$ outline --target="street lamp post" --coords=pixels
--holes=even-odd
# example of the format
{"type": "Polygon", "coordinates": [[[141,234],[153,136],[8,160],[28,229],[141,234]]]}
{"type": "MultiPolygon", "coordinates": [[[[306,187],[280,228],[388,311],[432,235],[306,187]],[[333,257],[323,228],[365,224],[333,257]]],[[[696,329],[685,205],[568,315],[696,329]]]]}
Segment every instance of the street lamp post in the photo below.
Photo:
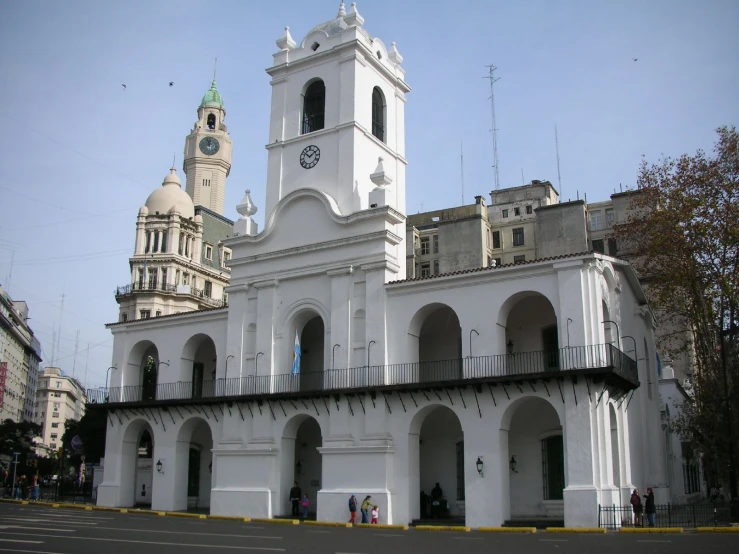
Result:
{"type": "Polygon", "coordinates": [[[603,324],[608,323],[613,324],[616,328],[616,343],[617,343],[616,347],[620,349],[620,340],[619,342],[620,331],[618,325],[615,321],[609,320],[605,320],[601,322],[603,324]]]}
{"type": "Polygon", "coordinates": [[[566,327],[567,331],[567,347],[570,348],[570,339],[569,328],[569,324],[573,322],[573,320],[572,319],[568,317],[567,319],[567,323],[566,327]]]}
{"type": "Polygon", "coordinates": [[[105,388],[107,392],[108,384],[108,379],[109,373],[111,369],[117,369],[117,367],[115,366],[110,366],[106,371],[106,375],[105,388]]]}
{"type": "Polygon", "coordinates": [[[332,363],[331,368],[334,369],[335,369],[335,349],[341,345],[338,344],[334,344],[332,350],[332,363]]]}
{"type": "Polygon", "coordinates": [[[473,331],[477,336],[479,336],[479,332],[475,329],[471,329],[469,335],[469,357],[472,357],[472,335],[473,331]]]}

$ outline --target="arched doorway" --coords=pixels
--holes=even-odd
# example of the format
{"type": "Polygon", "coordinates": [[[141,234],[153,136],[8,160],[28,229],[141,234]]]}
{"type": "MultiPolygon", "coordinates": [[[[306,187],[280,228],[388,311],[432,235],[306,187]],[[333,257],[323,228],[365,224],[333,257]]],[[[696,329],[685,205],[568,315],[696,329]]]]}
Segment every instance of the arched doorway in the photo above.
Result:
{"type": "Polygon", "coordinates": [[[564,515],[563,491],[565,487],[564,454],[563,433],[558,413],[550,403],[538,397],[525,397],[512,404],[504,415],[502,429],[508,428],[508,461],[515,461],[515,471],[511,471],[509,481],[510,519],[549,518],[559,521],[564,515]]]}
{"type": "Polygon", "coordinates": [[[460,420],[453,410],[444,406],[437,405],[424,408],[415,416],[411,425],[409,440],[410,512],[412,519],[443,519],[464,517],[465,486],[464,435],[460,420]]]}
{"type": "Polygon", "coordinates": [[[309,308],[298,313],[293,322],[291,337],[297,337],[297,345],[293,340],[289,340],[290,348],[289,358],[291,364],[288,370],[293,374],[291,381],[297,379],[297,385],[292,385],[291,390],[309,391],[324,390],[325,352],[325,326],[322,317],[309,308]],[[295,354],[295,348],[299,348],[300,356],[296,363],[295,354]]]}
{"type": "Polygon", "coordinates": [[[289,490],[297,483],[302,495],[308,494],[309,502],[309,518],[314,518],[318,508],[318,493],[322,485],[322,457],[319,449],[322,445],[322,433],[320,425],[316,419],[307,415],[299,415],[290,420],[286,426],[281,441],[281,488],[283,493],[280,500],[281,504],[278,512],[288,516],[293,514],[292,507],[289,497],[289,490]]]}
{"type": "Polygon", "coordinates": [[[137,505],[151,506],[153,495],[153,481],[154,431],[149,423],[141,419],[135,419],[129,425],[124,434],[120,460],[121,470],[120,502],[122,507],[131,507],[137,505]]]}
{"type": "Polygon", "coordinates": [[[194,416],[183,424],[178,434],[176,446],[176,458],[174,462],[175,476],[175,488],[174,509],[179,511],[188,510],[206,510],[210,507],[213,439],[210,427],[204,419],[194,416]]]}
{"type": "Polygon", "coordinates": [[[197,334],[190,338],[183,348],[180,367],[180,381],[190,384],[187,391],[182,391],[182,396],[193,398],[212,397],[215,393],[215,385],[217,361],[215,344],[212,338],[205,334],[197,334]]]}
{"type": "Polygon", "coordinates": [[[417,380],[421,382],[430,382],[459,379],[463,377],[462,370],[462,343],[460,322],[456,312],[450,307],[444,304],[436,303],[426,306],[417,312],[412,321],[408,332],[410,343],[411,353],[417,353],[418,367],[417,380]]]}
{"type": "Polygon", "coordinates": [[[159,360],[158,348],[150,341],[146,340],[138,343],[132,348],[122,375],[120,390],[111,390],[111,401],[132,402],[144,400],[153,400],[157,398],[157,391],[159,360]]]}
{"type": "Polygon", "coordinates": [[[560,366],[559,340],[556,314],[551,303],[544,295],[534,292],[525,292],[510,298],[507,302],[509,309],[505,322],[505,345],[509,373],[537,373],[558,370],[560,366]]]}

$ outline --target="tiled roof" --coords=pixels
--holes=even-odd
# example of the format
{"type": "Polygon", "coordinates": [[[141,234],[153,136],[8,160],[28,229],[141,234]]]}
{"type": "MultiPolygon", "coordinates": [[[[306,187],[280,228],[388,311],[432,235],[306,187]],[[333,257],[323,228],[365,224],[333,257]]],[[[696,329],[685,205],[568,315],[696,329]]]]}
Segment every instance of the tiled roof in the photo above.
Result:
{"type": "Polygon", "coordinates": [[[110,327],[119,325],[126,324],[171,318],[181,316],[196,314],[227,309],[227,305],[222,307],[206,308],[204,309],[165,315],[152,317],[145,319],[140,319],[116,322],[105,324],[106,327],[110,327]]]}
{"type": "Polygon", "coordinates": [[[487,271],[494,271],[500,268],[527,265],[542,262],[583,256],[596,253],[593,251],[587,251],[578,253],[568,254],[544,258],[540,258],[492,267],[482,267],[466,269],[440,274],[395,281],[388,282],[389,285],[420,281],[424,281],[458,275],[475,273],[487,271]]]}

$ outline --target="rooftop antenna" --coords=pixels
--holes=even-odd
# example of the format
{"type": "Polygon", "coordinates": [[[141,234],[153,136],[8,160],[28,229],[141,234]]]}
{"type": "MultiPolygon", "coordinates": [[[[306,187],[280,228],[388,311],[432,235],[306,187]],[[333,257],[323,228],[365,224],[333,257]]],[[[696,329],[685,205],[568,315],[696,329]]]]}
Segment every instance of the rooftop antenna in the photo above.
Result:
{"type": "Polygon", "coordinates": [[[217,58],[215,58],[214,65],[214,70],[213,81],[217,80],[216,79],[217,62],[217,58]]]}
{"type": "Polygon", "coordinates": [[[521,174],[522,182],[522,186],[525,186],[525,182],[523,168],[521,168],[521,174]]]}
{"type": "Polygon", "coordinates": [[[84,385],[86,389],[88,385],[88,380],[87,382],[88,376],[88,367],[89,355],[90,345],[88,342],[87,348],[85,362],[85,370],[84,385]]]}
{"type": "Polygon", "coordinates": [[[73,378],[75,375],[76,361],[78,350],[79,334],[79,330],[78,330],[76,335],[75,346],[73,362],[72,374],[73,378]]]}
{"type": "Polygon", "coordinates": [[[50,367],[54,367],[55,352],[56,346],[56,328],[55,324],[52,324],[52,350],[51,363],[50,367]]]}
{"type": "Polygon", "coordinates": [[[10,284],[12,275],[14,260],[14,255],[15,251],[13,249],[11,252],[11,256],[10,267],[6,280],[6,288],[9,295],[10,293],[10,284]]]}
{"type": "Polygon", "coordinates": [[[555,133],[555,145],[556,151],[557,169],[558,181],[559,193],[562,197],[563,191],[561,183],[560,164],[560,159],[558,145],[558,139],[557,128],[556,123],[554,127],[555,133]]]}
{"type": "Polygon", "coordinates": [[[461,140],[460,147],[460,154],[461,176],[461,188],[462,204],[463,206],[465,201],[464,198],[465,198],[464,191],[464,174],[463,151],[463,143],[461,140]]]}
{"type": "MultiPolygon", "coordinates": [[[[57,355],[61,343],[60,340],[63,312],[64,300],[65,296],[63,292],[61,299],[61,304],[60,309],[59,324],[57,329],[56,350],[57,355]]],[[[51,366],[54,366],[53,362],[51,366]]]]}
{"type": "Polygon", "coordinates": [[[494,183],[495,191],[499,190],[499,167],[497,143],[497,133],[495,112],[494,91],[494,83],[499,80],[499,78],[495,78],[494,73],[497,67],[491,64],[486,66],[489,70],[489,75],[483,78],[489,79],[491,96],[490,94],[492,121],[493,153],[494,183]]]}

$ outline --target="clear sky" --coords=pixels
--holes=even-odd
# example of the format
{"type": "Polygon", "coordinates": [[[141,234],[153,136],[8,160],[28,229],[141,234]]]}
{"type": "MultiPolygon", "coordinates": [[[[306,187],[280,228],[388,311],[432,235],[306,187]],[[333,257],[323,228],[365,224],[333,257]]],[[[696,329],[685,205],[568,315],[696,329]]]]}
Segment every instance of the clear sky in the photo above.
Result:
{"type": "MultiPolygon", "coordinates": [[[[43,344],[44,366],[51,363],[53,330],[62,324],[56,363],[68,374],[72,373],[91,386],[102,385],[111,359],[112,337],[103,325],[118,318],[113,289],[130,281],[128,258],[133,252],[136,212],[168,172],[174,154],[181,169],[184,140],[196,119],[196,109],[212,78],[213,60],[218,57],[218,86],[227,107],[226,121],[234,143],[233,167],[227,183],[226,216],[236,218],[235,206],[248,187],[258,208],[264,207],[270,87],[265,68],[271,65],[276,40],[287,24],[296,42],[314,25],[336,17],[338,0],[228,1],[0,0],[0,281],[14,298],[29,302],[32,327],[43,344]],[[74,364],[75,339],[79,330],[79,353],[74,364]]],[[[357,2],[368,32],[388,44],[396,40],[412,90],[406,104],[407,185],[409,213],[461,205],[460,142],[464,143],[465,204],[493,190],[491,115],[486,64],[497,65],[495,90],[501,188],[536,179],[548,179],[558,188],[554,127],[558,125],[562,199],[606,200],[615,189],[634,186],[641,155],[650,160],[713,147],[716,126],[739,123],[739,2],[732,0],[511,1],[507,0],[468,0],[461,2],[368,0],[357,2]]],[[[265,213],[256,214],[261,228],[265,213]]]]}

